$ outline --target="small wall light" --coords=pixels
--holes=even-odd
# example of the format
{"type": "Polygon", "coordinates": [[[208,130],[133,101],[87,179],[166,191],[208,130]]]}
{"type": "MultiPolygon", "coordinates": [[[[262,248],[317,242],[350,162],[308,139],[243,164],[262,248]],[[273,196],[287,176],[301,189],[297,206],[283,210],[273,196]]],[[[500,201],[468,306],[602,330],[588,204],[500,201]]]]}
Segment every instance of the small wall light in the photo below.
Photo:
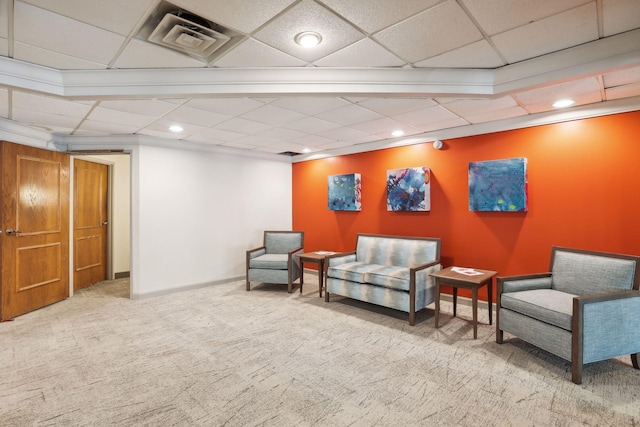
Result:
{"type": "Polygon", "coordinates": [[[320,44],[322,40],[322,36],[316,32],[309,31],[305,32],[298,33],[294,38],[295,42],[299,45],[305,48],[312,48],[320,44]]]}

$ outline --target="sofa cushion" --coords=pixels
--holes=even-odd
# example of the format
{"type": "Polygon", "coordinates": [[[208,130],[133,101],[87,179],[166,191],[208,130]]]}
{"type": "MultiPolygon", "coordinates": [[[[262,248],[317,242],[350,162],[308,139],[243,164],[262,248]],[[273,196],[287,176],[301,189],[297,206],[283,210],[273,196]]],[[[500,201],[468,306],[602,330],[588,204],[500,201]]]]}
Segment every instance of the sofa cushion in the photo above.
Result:
{"type": "Polygon", "coordinates": [[[517,292],[503,293],[501,296],[500,304],[502,308],[508,309],[538,320],[548,323],[571,332],[572,322],[573,299],[576,295],[566,293],[551,289],[537,289],[517,292]]]}
{"type": "Polygon", "coordinates": [[[365,282],[371,284],[399,290],[409,291],[410,283],[410,268],[391,266],[386,267],[382,266],[378,266],[382,268],[380,268],[369,271],[364,274],[365,282]]]}
{"type": "Polygon", "coordinates": [[[585,295],[632,289],[636,266],[636,262],[631,260],[556,250],[554,256],[552,269],[553,273],[553,288],[559,291],[581,295],[585,295]]]}
{"type": "Polygon", "coordinates": [[[383,237],[379,236],[359,235],[356,248],[357,260],[361,262],[388,266],[415,267],[435,261],[438,254],[439,241],[429,240],[383,237]]]}
{"type": "Polygon", "coordinates": [[[361,283],[367,283],[365,275],[370,271],[384,268],[384,266],[373,264],[369,264],[357,261],[342,264],[335,266],[329,267],[327,271],[327,277],[335,278],[350,281],[361,283]]]}
{"type": "Polygon", "coordinates": [[[265,254],[252,259],[251,259],[249,263],[250,268],[268,269],[272,269],[281,270],[281,269],[288,270],[288,254],[265,254]]]}

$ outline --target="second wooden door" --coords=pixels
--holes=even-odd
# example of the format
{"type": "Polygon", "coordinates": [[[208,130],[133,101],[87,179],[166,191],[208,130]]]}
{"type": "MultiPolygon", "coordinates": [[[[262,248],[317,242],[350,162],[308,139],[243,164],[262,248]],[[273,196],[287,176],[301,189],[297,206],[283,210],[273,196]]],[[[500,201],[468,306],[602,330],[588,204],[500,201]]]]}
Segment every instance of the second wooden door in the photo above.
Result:
{"type": "Polygon", "coordinates": [[[74,229],[73,233],[74,249],[74,290],[78,290],[103,280],[107,279],[107,230],[108,220],[107,216],[108,188],[108,165],[75,159],[74,164],[74,229]]]}

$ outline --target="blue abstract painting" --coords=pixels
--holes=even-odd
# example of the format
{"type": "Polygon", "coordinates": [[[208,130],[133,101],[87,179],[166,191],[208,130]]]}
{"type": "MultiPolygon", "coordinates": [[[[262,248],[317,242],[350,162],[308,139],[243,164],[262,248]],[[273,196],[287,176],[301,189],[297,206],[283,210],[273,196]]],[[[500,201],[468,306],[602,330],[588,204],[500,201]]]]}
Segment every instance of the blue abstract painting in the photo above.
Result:
{"type": "Polygon", "coordinates": [[[430,169],[426,167],[415,167],[413,168],[396,169],[387,171],[387,211],[430,211],[430,169]]]}
{"type": "Polygon", "coordinates": [[[527,212],[528,185],[527,178],[527,158],[512,158],[510,159],[476,162],[470,162],[468,171],[469,191],[469,211],[490,211],[527,212]]]}
{"type": "Polygon", "coordinates": [[[328,210],[360,211],[362,207],[361,198],[361,175],[356,172],[351,174],[335,175],[328,177],[328,210]]]}

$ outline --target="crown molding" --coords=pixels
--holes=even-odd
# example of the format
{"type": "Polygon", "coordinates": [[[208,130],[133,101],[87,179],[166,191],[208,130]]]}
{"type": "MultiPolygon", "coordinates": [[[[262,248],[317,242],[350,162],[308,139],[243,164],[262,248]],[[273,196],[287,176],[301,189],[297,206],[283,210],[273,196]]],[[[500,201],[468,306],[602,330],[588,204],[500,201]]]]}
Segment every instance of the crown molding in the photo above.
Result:
{"type": "Polygon", "coordinates": [[[308,67],[251,68],[129,69],[85,70],[57,70],[0,56],[0,85],[74,99],[89,99],[236,96],[295,96],[314,95],[337,96],[386,96],[390,97],[423,96],[446,96],[495,97],[516,91],[559,82],[576,76],[589,75],[640,64],[640,29],[638,29],[546,55],[495,69],[369,68],[365,69],[308,67]]]}

